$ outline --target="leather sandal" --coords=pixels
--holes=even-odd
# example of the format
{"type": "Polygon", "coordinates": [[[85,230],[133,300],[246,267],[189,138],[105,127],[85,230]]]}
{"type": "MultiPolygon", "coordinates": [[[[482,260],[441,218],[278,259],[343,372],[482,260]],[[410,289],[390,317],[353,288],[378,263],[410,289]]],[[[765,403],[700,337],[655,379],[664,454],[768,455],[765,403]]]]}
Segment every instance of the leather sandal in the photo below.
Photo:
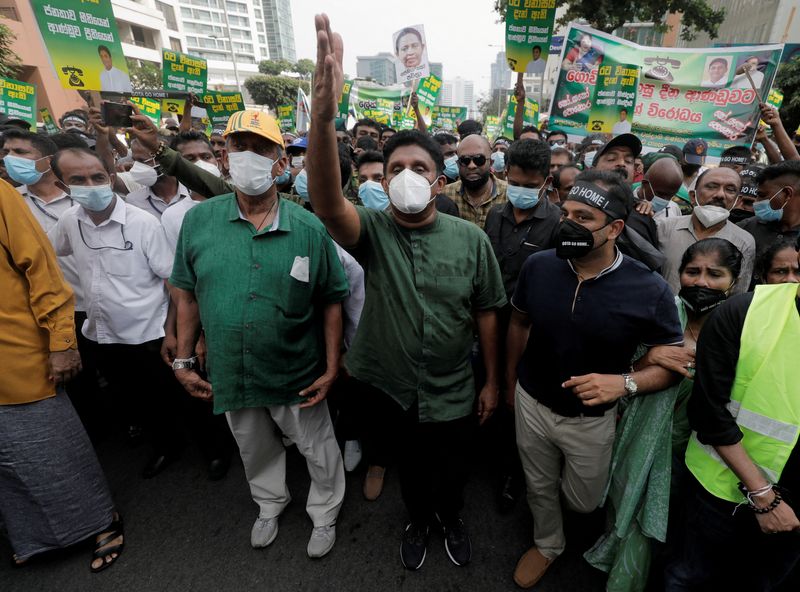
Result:
{"type": "Polygon", "coordinates": [[[99,541],[95,542],[95,547],[90,565],[90,569],[93,573],[97,573],[106,569],[115,563],[120,558],[124,545],[124,533],[123,520],[121,514],[115,513],[116,517],[104,532],[110,532],[110,534],[99,541]],[[107,546],[114,540],[121,536],[123,537],[123,541],[118,544],[107,546]],[[95,568],[92,564],[97,558],[102,560],[101,566],[95,568]],[[113,558],[110,556],[116,552],[117,557],[113,558]]]}

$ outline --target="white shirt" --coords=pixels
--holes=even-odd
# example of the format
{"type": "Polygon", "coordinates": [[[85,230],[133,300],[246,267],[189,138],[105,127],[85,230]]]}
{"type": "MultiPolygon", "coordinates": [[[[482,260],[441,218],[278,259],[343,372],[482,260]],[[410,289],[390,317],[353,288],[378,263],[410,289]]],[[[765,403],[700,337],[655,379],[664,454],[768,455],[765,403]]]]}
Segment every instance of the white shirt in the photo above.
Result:
{"type": "Polygon", "coordinates": [[[189,199],[189,190],[179,182],[177,192],[169,202],[154,194],[151,187],[144,186],[137,190],[131,192],[125,197],[125,201],[130,204],[140,208],[155,216],[160,220],[162,215],[168,208],[173,207],[185,199],[189,199]]]}
{"type": "Polygon", "coordinates": [[[540,57],[535,60],[531,60],[528,64],[526,71],[527,74],[541,74],[544,72],[546,65],[546,61],[540,57]]]}
{"type": "Polygon", "coordinates": [[[174,258],[159,221],[151,215],[117,197],[116,204],[109,218],[96,227],[82,206],[76,205],[63,214],[49,234],[59,256],[75,254],[88,317],[82,328],[83,335],[99,343],[139,344],[163,337],[168,301],[168,295],[163,281],[170,276],[174,258]]]}
{"type": "Polygon", "coordinates": [[[122,92],[132,92],[132,88],[129,76],[117,68],[112,66],[110,70],[103,69],[100,74],[101,90],[103,91],[122,92]]]}
{"type": "MultiPolygon", "coordinates": [[[[731,85],[730,89],[752,89],[750,83],[745,74],[741,74],[735,76],[731,85]]],[[[764,81],[764,74],[758,70],[751,70],[750,75],[757,90],[760,90],[764,81]]]]}
{"type": "Polygon", "coordinates": [[[344,249],[334,242],[338,256],[344,268],[349,287],[349,294],[342,303],[343,313],[343,337],[345,349],[349,349],[357,330],[365,299],[364,272],[360,264],[348,253],[344,249]]]}
{"type": "Polygon", "coordinates": [[[180,200],[174,207],[170,207],[161,215],[161,222],[168,242],[173,251],[176,250],[180,229],[184,218],[187,212],[201,202],[190,198],[180,200]]]}
{"type": "Polygon", "coordinates": [[[612,136],[616,137],[618,135],[625,133],[631,133],[631,123],[628,119],[624,121],[620,121],[616,122],[612,128],[612,136]]]}
{"type": "Polygon", "coordinates": [[[691,191],[695,189],[697,180],[703,172],[709,168],[702,165],[700,168],[691,179],[691,180],[688,184],[684,180],[684,186],[686,187],[687,191],[691,191]]]}
{"type": "MultiPolygon", "coordinates": [[[[32,213],[47,234],[56,225],[61,216],[73,206],[73,200],[65,193],[49,202],[47,202],[29,192],[26,186],[21,186],[23,199],[29,207],[32,213]]],[[[75,301],[75,310],[84,311],[83,293],[77,269],[77,263],[73,255],[57,257],[59,265],[65,278],[73,289],[75,301]]]]}

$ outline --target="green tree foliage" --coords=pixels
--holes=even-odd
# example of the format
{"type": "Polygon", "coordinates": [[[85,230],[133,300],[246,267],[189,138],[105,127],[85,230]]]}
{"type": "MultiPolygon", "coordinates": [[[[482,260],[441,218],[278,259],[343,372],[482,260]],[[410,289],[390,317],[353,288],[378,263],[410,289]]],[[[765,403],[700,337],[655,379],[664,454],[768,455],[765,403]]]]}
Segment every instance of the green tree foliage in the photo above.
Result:
{"type": "MultiPolygon", "coordinates": [[[[683,12],[681,38],[685,40],[693,40],[699,32],[706,32],[712,39],[717,37],[719,25],[724,21],[725,9],[713,10],[705,0],[556,0],[556,6],[567,6],[566,14],[557,22],[562,25],[584,18],[593,28],[610,33],[625,23],[637,20],[641,22],[654,22],[658,30],[665,31],[669,28],[663,22],[667,13],[676,12],[683,12]]],[[[507,0],[495,0],[495,9],[500,15],[501,21],[505,19],[507,0]]]]}
{"type": "Polygon", "coordinates": [[[297,61],[294,67],[294,71],[303,76],[306,76],[314,72],[315,68],[315,64],[311,59],[304,58],[297,61]]]}
{"type": "Polygon", "coordinates": [[[284,72],[293,72],[295,66],[287,60],[280,59],[278,60],[262,60],[258,66],[259,72],[266,75],[277,76],[281,75],[284,72]]]}
{"type": "Polygon", "coordinates": [[[780,111],[780,115],[783,123],[788,133],[792,135],[800,123],[800,57],[795,57],[790,61],[781,65],[776,76],[773,86],[781,91],[784,95],[784,99],[780,111]]]}
{"type": "Polygon", "coordinates": [[[162,71],[160,65],[148,61],[135,59],[126,57],[126,61],[133,90],[150,89],[157,89],[162,88],[163,82],[162,71]]]}
{"type": "Polygon", "coordinates": [[[509,91],[502,89],[495,89],[489,94],[484,94],[478,101],[478,110],[481,114],[484,121],[487,116],[500,116],[501,120],[505,115],[509,98],[509,91]]]}
{"type": "Polygon", "coordinates": [[[309,84],[296,78],[284,76],[256,75],[245,80],[244,85],[255,103],[265,105],[274,110],[280,105],[294,103],[296,100],[298,86],[301,86],[305,92],[309,92],[309,84]]]}
{"type": "Polygon", "coordinates": [[[12,45],[16,38],[13,32],[6,25],[0,24],[0,76],[14,78],[19,74],[21,63],[17,55],[12,49],[12,45]]]}

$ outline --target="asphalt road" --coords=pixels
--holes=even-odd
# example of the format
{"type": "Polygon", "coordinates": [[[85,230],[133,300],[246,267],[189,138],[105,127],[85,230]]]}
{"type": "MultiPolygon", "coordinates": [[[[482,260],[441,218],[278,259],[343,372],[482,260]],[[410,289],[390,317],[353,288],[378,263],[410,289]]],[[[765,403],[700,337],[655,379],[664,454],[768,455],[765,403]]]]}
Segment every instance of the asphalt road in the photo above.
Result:
{"type": "MultiPolygon", "coordinates": [[[[312,528],[304,508],[309,480],[303,459],[293,447],[288,454],[288,481],[294,499],[281,517],[278,538],[268,549],[254,550],[249,545],[250,528],[257,515],[238,456],[224,481],[211,482],[206,479],[205,466],[195,448],[188,446],[180,460],[151,481],[138,476],[147,454],[146,447],[131,448],[121,437],[111,437],[98,444],[98,453],[126,526],[126,548],[115,566],[98,575],[89,573],[91,544],[83,544],[45,557],[21,569],[13,569],[6,560],[0,561],[0,592],[144,591],[148,592],[305,591],[518,591],[511,577],[517,559],[531,544],[531,519],[523,498],[512,514],[500,515],[495,508],[492,462],[477,451],[463,516],[471,532],[474,558],[468,566],[455,567],[446,556],[441,535],[432,535],[427,559],[419,572],[405,571],[399,560],[399,540],[406,519],[395,471],[389,470],[383,495],[375,502],[367,502],[360,493],[364,467],[347,476],[348,489],[337,527],[337,544],[328,556],[317,561],[307,558],[306,545],[312,528]]],[[[536,588],[537,592],[570,591],[591,592],[604,590],[605,575],[585,563],[580,555],[593,543],[603,522],[601,514],[587,516],[567,515],[567,549],[536,588]]],[[[12,554],[7,540],[0,533],[0,556],[7,558],[12,554]]],[[[783,588],[784,592],[798,589],[797,580],[783,588]]],[[[483,442],[477,441],[475,451],[486,450],[483,442]]]]}

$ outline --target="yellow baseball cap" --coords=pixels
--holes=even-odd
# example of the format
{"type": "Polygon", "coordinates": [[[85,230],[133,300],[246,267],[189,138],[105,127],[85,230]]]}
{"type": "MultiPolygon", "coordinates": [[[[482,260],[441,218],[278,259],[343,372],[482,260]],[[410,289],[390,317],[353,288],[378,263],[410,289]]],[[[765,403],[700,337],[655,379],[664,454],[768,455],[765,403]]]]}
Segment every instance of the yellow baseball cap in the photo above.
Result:
{"type": "Polygon", "coordinates": [[[265,112],[252,110],[245,110],[234,113],[229,119],[223,136],[227,137],[230,133],[245,132],[249,132],[260,135],[284,148],[284,142],[280,128],[276,120],[265,112]]]}

